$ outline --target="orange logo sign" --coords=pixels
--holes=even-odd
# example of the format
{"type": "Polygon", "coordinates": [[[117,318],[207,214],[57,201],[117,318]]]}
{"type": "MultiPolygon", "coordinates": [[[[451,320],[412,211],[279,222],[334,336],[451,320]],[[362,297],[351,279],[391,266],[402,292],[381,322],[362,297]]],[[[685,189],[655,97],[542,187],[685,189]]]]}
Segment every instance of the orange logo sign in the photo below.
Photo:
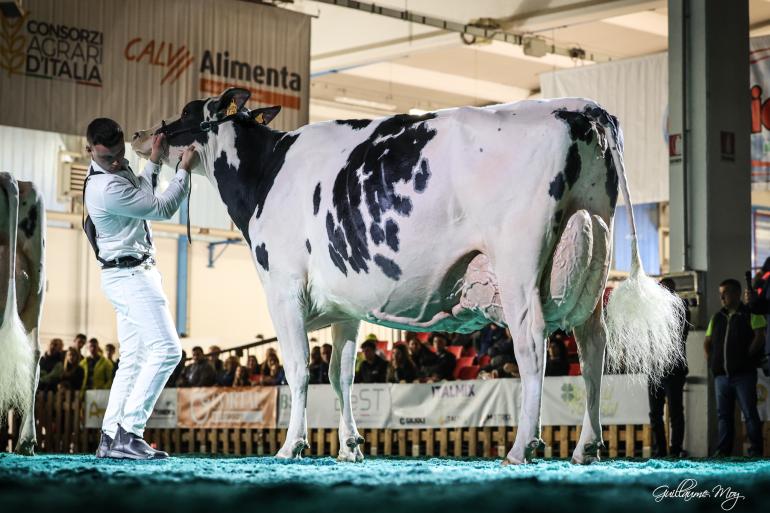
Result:
{"type": "Polygon", "coordinates": [[[195,61],[194,57],[185,45],[177,47],[172,43],[164,41],[157,42],[153,39],[145,42],[142,38],[134,38],[128,42],[124,50],[124,57],[129,61],[133,61],[138,63],[145,61],[154,66],[160,66],[166,69],[166,72],[161,80],[161,85],[168,83],[174,83],[181,75],[195,61]]]}

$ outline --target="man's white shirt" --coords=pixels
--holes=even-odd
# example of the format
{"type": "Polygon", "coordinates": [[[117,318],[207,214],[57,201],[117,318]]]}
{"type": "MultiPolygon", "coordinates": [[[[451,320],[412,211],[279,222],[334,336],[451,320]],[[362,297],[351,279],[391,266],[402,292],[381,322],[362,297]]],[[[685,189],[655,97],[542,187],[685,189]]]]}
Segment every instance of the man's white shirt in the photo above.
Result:
{"type": "Polygon", "coordinates": [[[92,160],[90,168],[103,174],[93,174],[88,180],[84,202],[95,227],[100,259],[108,261],[121,257],[133,256],[141,258],[145,255],[154,256],[155,250],[152,243],[150,226],[145,220],[169,220],[180,206],[189,187],[189,173],[180,167],[164,192],[156,195],[152,183],[160,171],[160,165],[148,161],[143,170],[138,176],[128,169],[122,169],[114,173],[107,172],[92,160]]]}

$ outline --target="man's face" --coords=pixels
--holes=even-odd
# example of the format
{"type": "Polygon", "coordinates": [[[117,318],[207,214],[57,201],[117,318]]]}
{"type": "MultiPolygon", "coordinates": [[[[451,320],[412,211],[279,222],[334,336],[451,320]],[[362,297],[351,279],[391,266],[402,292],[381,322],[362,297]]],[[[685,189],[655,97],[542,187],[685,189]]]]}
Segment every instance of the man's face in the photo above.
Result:
{"type": "Polygon", "coordinates": [[[434,337],[433,340],[434,347],[436,347],[437,351],[444,351],[447,345],[447,340],[442,337],[434,337]]]}
{"type": "Polygon", "coordinates": [[[375,357],[375,349],[370,346],[367,346],[363,348],[363,352],[365,359],[369,362],[370,362],[374,361],[375,357]]]}
{"type": "Polygon", "coordinates": [[[88,343],[88,350],[91,357],[94,358],[98,357],[99,353],[99,347],[97,343],[88,343]]]}
{"type": "Polygon", "coordinates": [[[76,338],[75,340],[75,344],[78,350],[80,351],[85,346],[86,342],[86,340],[82,338],[76,338]]]}
{"type": "Polygon", "coordinates": [[[210,358],[213,362],[219,359],[220,350],[217,346],[213,346],[209,348],[210,358]]]}
{"type": "Polygon", "coordinates": [[[110,345],[109,345],[105,348],[108,359],[109,358],[111,358],[115,353],[115,347],[110,345]]]}
{"type": "Polygon", "coordinates": [[[740,303],[740,292],[733,287],[729,286],[720,286],[719,288],[721,303],[723,306],[729,309],[733,309],[737,307],[740,303]]]}
{"type": "Polygon", "coordinates": [[[326,364],[330,363],[332,351],[332,347],[331,346],[324,345],[321,349],[321,354],[323,359],[326,364]]]}
{"type": "Polygon", "coordinates": [[[123,167],[125,162],[125,143],[122,141],[111,147],[107,147],[101,144],[89,145],[87,148],[95,162],[105,170],[112,173],[117,171],[123,167]]]}
{"type": "Polygon", "coordinates": [[[417,339],[413,339],[409,341],[409,350],[411,354],[415,354],[419,353],[420,349],[420,343],[417,339]]]}
{"type": "Polygon", "coordinates": [[[204,354],[202,350],[203,349],[197,348],[193,350],[193,357],[196,362],[199,362],[204,359],[204,354]]]}

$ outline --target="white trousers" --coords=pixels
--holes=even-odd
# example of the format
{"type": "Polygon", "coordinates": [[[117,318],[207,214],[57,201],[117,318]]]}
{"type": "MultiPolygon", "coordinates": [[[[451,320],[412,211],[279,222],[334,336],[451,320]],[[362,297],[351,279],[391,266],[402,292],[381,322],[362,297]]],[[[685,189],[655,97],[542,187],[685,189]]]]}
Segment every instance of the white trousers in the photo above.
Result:
{"type": "Polygon", "coordinates": [[[160,274],[154,266],[141,266],[125,269],[116,268],[101,270],[102,290],[114,307],[117,315],[117,324],[120,353],[119,367],[111,388],[109,399],[102,426],[103,431],[114,439],[119,424],[127,431],[142,436],[147,421],[164,386],[181,358],[181,347],[162,287],[160,274]]]}

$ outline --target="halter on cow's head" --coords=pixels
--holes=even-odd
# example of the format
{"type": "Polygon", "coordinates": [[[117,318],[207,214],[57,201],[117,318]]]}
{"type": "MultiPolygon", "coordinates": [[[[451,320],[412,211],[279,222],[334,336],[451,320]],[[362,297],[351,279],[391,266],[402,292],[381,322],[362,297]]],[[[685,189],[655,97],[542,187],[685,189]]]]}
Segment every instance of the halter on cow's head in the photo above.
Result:
{"type": "Polygon", "coordinates": [[[220,134],[226,139],[232,136],[233,131],[225,128],[228,123],[254,123],[266,125],[280,112],[281,106],[261,108],[250,110],[245,106],[251,94],[248,90],[240,88],[231,88],[226,90],[218,97],[194,100],[185,105],[179,117],[171,121],[163,120],[152,128],[135,132],[132,139],[132,148],[140,157],[148,158],[151,150],[153,134],[165,134],[168,149],[162,158],[163,163],[172,167],[176,165],[182,153],[187,146],[194,145],[198,151],[200,158],[197,164],[191,171],[197,174],[211,174],[213,162],[229,141],[218,141],[220,134]]]}

